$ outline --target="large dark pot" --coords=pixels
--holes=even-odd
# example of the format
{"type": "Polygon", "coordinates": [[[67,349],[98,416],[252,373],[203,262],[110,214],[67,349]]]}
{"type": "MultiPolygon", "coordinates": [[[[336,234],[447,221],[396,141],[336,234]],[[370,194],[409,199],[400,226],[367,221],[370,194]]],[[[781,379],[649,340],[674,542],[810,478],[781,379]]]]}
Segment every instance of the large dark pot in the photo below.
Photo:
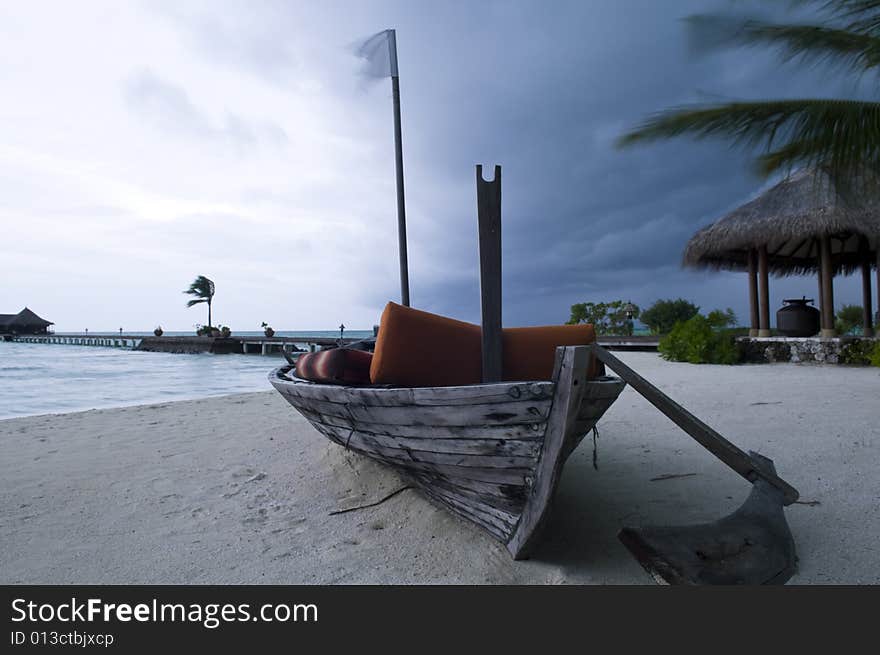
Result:
{"type": "Polygon", "coordinates": [[[808,337],[816,335],[820,329],[820,311],[814,307],[810,307],[807,303],[812,303],[814,299],[784,299],[785,306],[777,311],[777,329],[783,335],[789,337],[808,337]]]}

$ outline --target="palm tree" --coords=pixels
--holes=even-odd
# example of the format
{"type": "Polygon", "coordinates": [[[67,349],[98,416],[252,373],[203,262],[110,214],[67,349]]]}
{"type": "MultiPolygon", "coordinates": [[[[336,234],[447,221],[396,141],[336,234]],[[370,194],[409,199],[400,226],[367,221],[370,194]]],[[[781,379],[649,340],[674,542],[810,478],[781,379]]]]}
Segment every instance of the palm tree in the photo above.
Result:
{"type": "MultiPolygon", "coordinates": [[[[688,134],[697,138],[720,137],[739,145],[762,146],[764,151],[757,159],[758,169],[764,175],[805,167],[823,168],[842,191],[855,181],[875,180],[880,171],[880,103],[842,98],[838,99],[799,99],[731,102],[676,107],[653,115],[617,141],[620,147],[688,134]]],[[[695,35],[709,37],[717,44],[754,44],[778,47],[785,59],[842,64],[853,72],[872,71],[880,66],[880,0],[789,0],[789,4],[810,7],[821,24],[780,24],[754,19],[733,18],[720,15],[699,15],[688,18],[695,35]]]]}
{"type": "Polygon", "coordinates": [[[191,307],[197,304],[203,303],[207,303],[208,309],[208,328],[212,327],[212,318],[211,314],[212,304],[212,300],[215,293],[215,287],[214,282],[204,276],[199,275],[184,292],[196,297],[189,300],[186,306],[191,307]]]}

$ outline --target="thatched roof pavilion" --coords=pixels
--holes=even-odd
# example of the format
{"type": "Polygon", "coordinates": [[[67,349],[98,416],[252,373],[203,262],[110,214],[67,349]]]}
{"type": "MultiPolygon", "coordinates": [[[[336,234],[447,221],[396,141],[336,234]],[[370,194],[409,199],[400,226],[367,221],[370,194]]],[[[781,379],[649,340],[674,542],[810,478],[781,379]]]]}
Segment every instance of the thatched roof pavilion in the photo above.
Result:
{"type": "Polygon", "coordinates": [[[873,335],[870,267],[878,265],[878,287],[880,287],[880,266],[877,261],[880,250],[880,198],[875,202],[843,198],[825,173],[808,170],[793,174],[751,201],[697,232],[687,244],[683,257],[685,266],[749,272],[753,336],[769,336],[769,273],[779,276],[819,273],[819,294],[823,336],[834,336],[833,275],[861,270],[863,281],[864,335],[873,335]]]}
{"type": "Polygon", "coordinates": [[[47,330],[53,323],[41,318],[28,308],[26,307],[17,314],[0,314],[0,332],[19,334],[42,334],[47,332],[47,330]]]}

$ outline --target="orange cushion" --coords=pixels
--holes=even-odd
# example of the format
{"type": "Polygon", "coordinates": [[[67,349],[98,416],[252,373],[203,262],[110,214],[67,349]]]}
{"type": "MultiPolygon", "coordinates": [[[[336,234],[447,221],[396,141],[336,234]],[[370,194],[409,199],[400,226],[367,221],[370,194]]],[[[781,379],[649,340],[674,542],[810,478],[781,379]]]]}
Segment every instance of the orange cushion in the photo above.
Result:
{"type": "MultiPolygon", "coordinates": [[[[504,328],[502,339],[503,379],[507,381],[542,380],[551,380],[555,361],[555,353],[558,346],[586,345],[596,341],[595,329],[589,324],[511,328],[504,328]]],[[[600,369],[601,363],[591,358],[589,377],[594,377],[603,373],[600,369]]]]}
{"type": "MultiPolygon", "coordinates": [[[[482,382],[481,341],[480,326],[406,307],[389,302],[383,313],[370,370],[371,383],[404,386],[446,386],[476,384],[482,382]]],[[[595,332],[592,325],[579,325],[518,328],[504,328],[503,333],[503,379],[509,381],[548,380],[552,378],[556,347],[595,343],[595,332]]],[[[599,362],[591,361],[588,375],[592,377],[604,373],[599,362]]]]}
{"type": "Polygon", "coordinates": [[[383,313],[370,370],[370,378],[373,384],[389,384],[403,386],[449,386],[475,384],[481,382],[481,331],[479,326],[403,306],[389,301],[383,313]]]}

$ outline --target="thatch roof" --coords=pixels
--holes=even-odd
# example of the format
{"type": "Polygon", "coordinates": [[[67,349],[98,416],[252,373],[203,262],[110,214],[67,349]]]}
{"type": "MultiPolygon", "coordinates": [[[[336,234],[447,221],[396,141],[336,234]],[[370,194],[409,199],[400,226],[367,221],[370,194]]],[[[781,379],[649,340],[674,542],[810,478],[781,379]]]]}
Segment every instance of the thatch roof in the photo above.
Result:
{"type": "Polygon", "coordinates": [[[54,324],[41,318],[26,306],[22,311],[14,315],[0,315],[0,326],[8,328],[16,327],[20,328],[29,327],[33,327],[44,328],[54,324]]]}
{"type": "Polygon", "coordinates": [[[687,244],[683,258],[685,266],[742,271],[748,268],[748,250],[766,245],[768,250],[769,270],[778,276],[818,271],[819,236],[831,237],[832,258],[836,273],[849,273],[861,266],[866,249],[875,254],[880,244],[880,198],[875,202],[855,201],[841,196],[825,174],[812,171],[801,171],[785,179],[757,197],[696,233],[687,244]]]}

